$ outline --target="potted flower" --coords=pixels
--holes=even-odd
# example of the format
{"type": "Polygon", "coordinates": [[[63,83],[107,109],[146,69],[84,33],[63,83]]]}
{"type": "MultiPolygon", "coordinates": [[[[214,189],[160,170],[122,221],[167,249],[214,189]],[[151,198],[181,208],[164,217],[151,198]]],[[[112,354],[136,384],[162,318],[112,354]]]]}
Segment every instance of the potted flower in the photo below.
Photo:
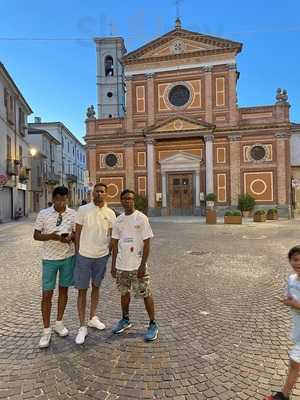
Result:
{"type": "Polygon", "coordinates": [[[247,193],[243,194],[241,194],[238,199],[238,206],[239,210],[241,210],[243,217],[248,217],[252,209],[254,208],[255,204],[255,199],[247,193]]]}
{"type": "Polygon", "coordinates": [[[206,202],[206,207],[212,209],[214,207],[214,203],[216,199],[216,195],[213,193],[208,193],[205,198],[206,202]]]}
{"type": "Polygon", "coordinates": [[[267,214],[267,220],[278,220],[278,210],[275,208],[270,208],[272,209],[268,209],[267,214]]]}
{"type": "Polygon", "coordinates": [[[226,211],[224,217],[224,223],[227,224],[242,224],[242,218],[241,211],[237,210],[232,210],[234,211],[226,211]]]}
{"type": "Polygon", "coordinates": [[[265,222],[266,220],[266,211],[262,209],[258,209],[254,214],[253,219],[254,222],[265,222]]]}

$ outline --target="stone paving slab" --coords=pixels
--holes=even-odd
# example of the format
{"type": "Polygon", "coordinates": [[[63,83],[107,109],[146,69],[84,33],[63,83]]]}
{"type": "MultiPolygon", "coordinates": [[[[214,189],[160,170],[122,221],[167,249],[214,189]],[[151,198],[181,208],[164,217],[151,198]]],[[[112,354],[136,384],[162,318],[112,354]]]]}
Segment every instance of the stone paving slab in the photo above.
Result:
{"type": "MultiPolygon", "coordinates": [[[[142,302],[133,299],[130,312],[135,325],[131,330],[120,336],[112,335],[111,328],[120,316],[118,293],[108,273],[102,289],[99,315],[108,328],[100,333],[90,329],[85,345],[77,346],[74,341],[78,324],[76,312],[76,291],[71,288],[65,320],[71,334],[66,339],[53,335],[50,349],[40,351],[37,346],[41,327],[40,306],[40,243],[32,241],[32,224],[27,222],[11,226],[0,233],[0,399],[14,400],[37,399],[47,400],[74,399],[123,400],[138,399],[212,400],[241,399],[260,399],[272,389],[277,390],[284,380],[288,361],[288,310],[274,298],[280,293],[290,270],[286,258],[287,249],[299,242],[300,222],[283,220],[265,224],[253,224],[238,226],[221,225],[211,226],[194,223],[153,223],[155,238],[152,244],[150,265],[160,331],[158,341],[148,344],[143,342],[143,335],[148,323],[142,302]]],[[[300,385],[295,391],[293,399],[300,399],[300,385]]]]}

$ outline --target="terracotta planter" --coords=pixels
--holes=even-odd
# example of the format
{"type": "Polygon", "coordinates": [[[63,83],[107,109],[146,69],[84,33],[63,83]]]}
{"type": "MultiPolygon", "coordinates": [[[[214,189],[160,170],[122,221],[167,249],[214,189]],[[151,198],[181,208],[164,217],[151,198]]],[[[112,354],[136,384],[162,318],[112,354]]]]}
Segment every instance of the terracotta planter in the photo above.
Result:
{"type": "Polygon", "coordinates": [[[253,220],[255,222],[265,222],[266,220],[266,214],[262,215],[255,215],[254,213],[253,220]]]}
{"type": "Polygon", "coordinates": [[[267,220],[278,220],[278,213],[268,213],[267,216],[267,220]]]}
{"type": "Polygon", "coordinates": [[[227,224],[242,224],[242,216],[224,216],[224,223],[227,224]]]}
{"type": "Polygon", "coordinates": [[[206,224],[216,224],[217,214],[216,216],[216,211],[214,210],[207,209],[206,212],[206,224]]]}

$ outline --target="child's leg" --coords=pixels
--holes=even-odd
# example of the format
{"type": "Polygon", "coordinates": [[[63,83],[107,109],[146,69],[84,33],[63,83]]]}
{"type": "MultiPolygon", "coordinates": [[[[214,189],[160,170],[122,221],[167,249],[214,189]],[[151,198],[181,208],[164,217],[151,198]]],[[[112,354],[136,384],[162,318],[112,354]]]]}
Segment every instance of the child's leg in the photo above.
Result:
{"type": "Polygon", "coordinates": [[[299,374],[300,363],[297,362],[291,359],[290,358],[290,363],[287,377],[282,392],[283,393],[285,397],[289,397],[290,394],[297,381],[299,374]]]}
{"type": "Polygon", "coordinates": [[[154,321],[155,320],[155,316],[154,303],[153,298],[150,294],[150,296],[144,298],[144,302],[146,310],[148,314],[150,321],[154,321]]]}

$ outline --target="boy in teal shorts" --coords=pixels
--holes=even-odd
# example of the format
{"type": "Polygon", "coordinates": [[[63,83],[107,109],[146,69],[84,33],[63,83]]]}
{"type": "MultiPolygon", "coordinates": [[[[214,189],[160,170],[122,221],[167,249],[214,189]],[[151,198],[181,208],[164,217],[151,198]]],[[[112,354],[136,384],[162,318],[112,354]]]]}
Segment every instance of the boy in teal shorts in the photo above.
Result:
{"type": "Polygon", "coordinates": [[[51,313],[53,292],[56,286],[57,273],[59,276],[59,291],[57,313],[57,319],[53,330],[60,336],[63,337],[68,335],[68,331],[63,322],[63,317],[68,298],[68,287],[73,285],[73,275],[75,263],[75,250],[73,242],[73,233],[75,230],[75,211],[67,207],[68,191],[67,187],[56,187],[53,192],[53,206],[40,211],[37,217],[34,228],[34,239],[43,242],[42,279],[42,297],[41,306],[44,329],[39,344],[40,349],[48,347],[51,339],[50,317],[51,313]]]}

